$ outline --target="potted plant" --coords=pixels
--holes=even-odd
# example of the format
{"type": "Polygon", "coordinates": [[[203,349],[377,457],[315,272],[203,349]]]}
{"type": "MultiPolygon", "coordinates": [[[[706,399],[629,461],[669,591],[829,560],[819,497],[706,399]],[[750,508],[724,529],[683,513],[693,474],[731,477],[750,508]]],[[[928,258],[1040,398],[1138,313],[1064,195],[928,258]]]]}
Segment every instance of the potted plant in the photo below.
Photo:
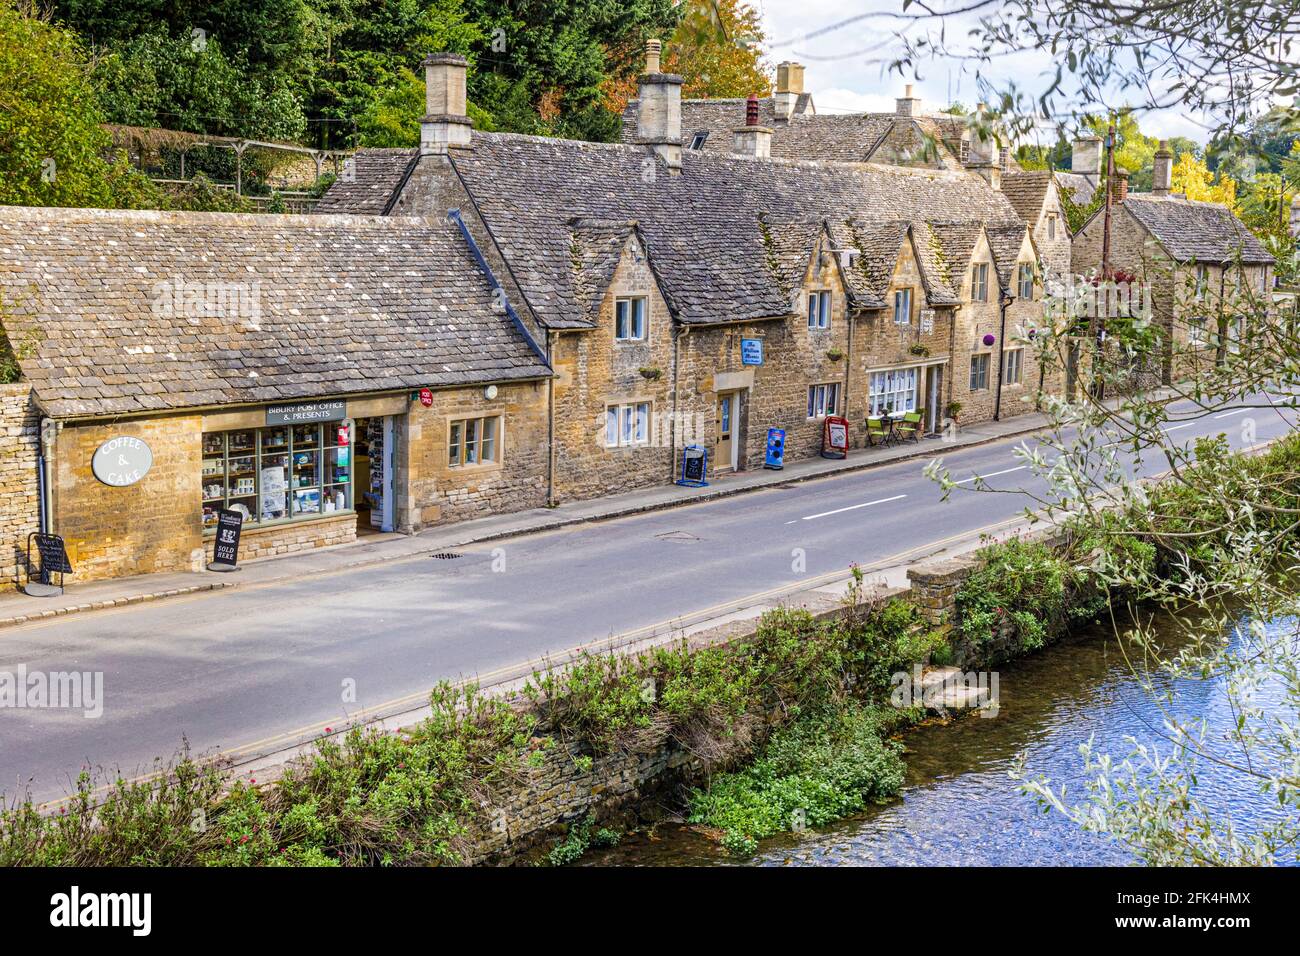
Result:
{"type": "Polygon", "coordinates": [[[963,406],[961,402],[957,401],[951,401],[945,407],[945,415],[955,423],[959,422],[959,416],[963,406]]]}
{"type": "Polygon", "coordinates": [[[911,345],[909,349],[910,354],[921,357],[929,357],[931,353],[929,347],[919,342],[916,342],[911,345]]]}
{"type": "Polygon", "coordinates": [[[837,347],[830,348],[826,354],[828,359],[832,361],[839,362],[844,356],[844,352],[837,347]]]}
{"type": "Polygon", "coordinates": [[[656,366],[639,367],[639,373],[646,379],[650,381],[655,381],[661,378],[662,374],[662,370],[656,366]]]}

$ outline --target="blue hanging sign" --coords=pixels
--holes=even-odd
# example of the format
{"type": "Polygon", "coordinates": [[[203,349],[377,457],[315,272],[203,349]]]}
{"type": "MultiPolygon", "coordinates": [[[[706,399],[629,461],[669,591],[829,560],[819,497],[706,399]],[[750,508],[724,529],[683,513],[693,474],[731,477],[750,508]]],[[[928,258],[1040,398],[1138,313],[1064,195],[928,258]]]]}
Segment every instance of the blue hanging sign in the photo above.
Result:
{"type": "Polygon", "coordinates": [[[741,339],[741,352],[742,364],[748,366],[761,366],[763,362],[763,339],[741,339]]]}
{"type": "Polygon", "coordinates": [[[783,465],[785,438],[785,430],[778,428],[768,428],[765,460],[765,468],[776,470],[783,470],[783,465]]]}

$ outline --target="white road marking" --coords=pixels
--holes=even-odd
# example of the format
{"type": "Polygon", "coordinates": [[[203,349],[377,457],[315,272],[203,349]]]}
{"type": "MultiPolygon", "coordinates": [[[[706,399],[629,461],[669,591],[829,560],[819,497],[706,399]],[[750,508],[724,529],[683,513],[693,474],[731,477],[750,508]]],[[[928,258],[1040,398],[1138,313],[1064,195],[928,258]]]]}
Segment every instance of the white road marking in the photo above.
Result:
{"type": "Polygon", "coordinates": [[[984,475],[974,475],[967,478],[956,481],[955,484],[961,484],[974,481],[978,478],[985,479],[1023,470],[1029,466],[1022,465],[1017,467],[991,473],[984,475]]]}
{"type": "Polygon", "coordinates": [[[1195,422],[1187,422],[1182,424],[1176,425],[1161,429],[1162,431],[1166,433],[1189,427],[1197,423],[1195,422]]]}
{"type": "Polygon", "coordinates": [[[1245,413],[1253,410],[1245,407],[1213,416],[1215,420],[1221,419],[1245,413]]]}
{"type": "Polygon", "coordinates": [[[879,504],[895,501],[907,497],[906,493],[887,498],[846,507],[809,516],[805,516],[800,519],[805,521],[868,507],[879,504]]]}

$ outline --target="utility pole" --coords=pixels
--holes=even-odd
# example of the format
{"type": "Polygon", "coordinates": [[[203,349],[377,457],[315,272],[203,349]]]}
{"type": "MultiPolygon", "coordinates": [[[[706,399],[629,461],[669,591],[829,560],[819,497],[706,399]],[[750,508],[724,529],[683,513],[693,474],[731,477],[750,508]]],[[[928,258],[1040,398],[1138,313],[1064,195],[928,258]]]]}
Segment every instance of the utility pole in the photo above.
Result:
{"type": "Polygon", "coordinates": [[[1112,211],[1112,191],[1114,180],[1114,162],[1115,126],[1113,122],[1108,127],[1104,145],[1106,150],[1106,187],[1103,229],[1102,264],[1102,280],[1109,280],[1111,276],[1110,261],[1110,250],[1112,211]]]}
{"type": "Polygon", "coordinates": [[[1115,180],[1115,169],[1114,154],[1116,130],[1113,114],[1105,139],[1106,161],[1105,202],[1103,226],[1102,265],[1101,285],[1098,290],[1103,296],[1094,296],[1093,303],[1094,314],[1090,326],[1093,348],[1092,391],[1097,400],[1104,398],[1104,384],[1102,376],[1102,339],[1103,331],[1102,302],[1104,295],[1105,308],[1109,308],[1112,272],[1110,260],[1113,191],[1115,180]]]}

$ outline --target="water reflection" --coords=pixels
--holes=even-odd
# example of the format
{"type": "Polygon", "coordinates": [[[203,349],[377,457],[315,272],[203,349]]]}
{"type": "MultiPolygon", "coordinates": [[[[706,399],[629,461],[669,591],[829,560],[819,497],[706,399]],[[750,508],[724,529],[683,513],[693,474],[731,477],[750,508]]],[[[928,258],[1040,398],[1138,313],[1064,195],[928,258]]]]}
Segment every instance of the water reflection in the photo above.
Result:
{"type": "MultiPolygon", "coordinates": [[[[946,726],[924,726],[907,737],[908,778],[901,799],[818,832],[784,836],[765,842],[752,865],[1104,865],[1132,863],[1129,853],[1100,837],[1087,834],[1055,813],[1044,815],[1007,775],[1015,754],[1027,751],[1030,773],[1043,774],[1077,796],[1085,792],[1079,744],[1095,734],[1097,746],[1118,758],[1127,753],[1126,736],[1152,742],[1161,731],[1163,716],[1158,706],[1139,685],[1116,641],[1100,630],[1084,634],[1001,671],[1001,713],[994,719],[969,718],[946,726]]],[[[686,827],[660,827],[656,835],[631,837],[620,846],[586,861],[596,865],[726,865],[733,862],[710,840],[686,827]]],[[[1202,762],[1197,796],[1209,809],[1231,808],[1234,821],[1246,829],[1281,812],[1274,802],[1261,797],[1255,784],[1229,769],[1202,762]]],[[[1211,738],[1220,741],[1233,724],[1222,680],[1180,682],[1175,700],[1183,717],[1205,717],[1211,738]]]]}

